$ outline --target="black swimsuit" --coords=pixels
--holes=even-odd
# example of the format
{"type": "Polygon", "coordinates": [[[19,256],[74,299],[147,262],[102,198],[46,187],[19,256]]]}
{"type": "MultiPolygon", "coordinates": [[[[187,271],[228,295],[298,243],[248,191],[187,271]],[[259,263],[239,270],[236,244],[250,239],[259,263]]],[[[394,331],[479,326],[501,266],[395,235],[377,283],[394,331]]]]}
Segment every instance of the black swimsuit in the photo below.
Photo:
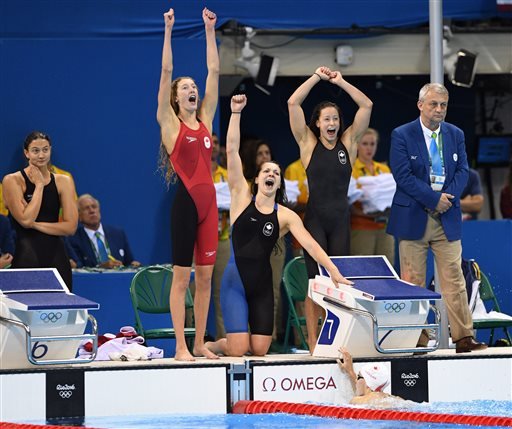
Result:
{"type": "MultiPolygon", "coordinates": [[[[344,256],[350,253],[350,237],[349,228],[350,222],[348,198],[348,190],[352,169],[347,149],[339,140],[333,149],[329,150],[318,139],[306,171],[307,175],[309,194],[304,221],[305,227],[329,256],[344,256]]],[[[314,259],[304,251],[305,260],[309,278],[313,278],[318,272],[318,266],[314,259]]]]}
{"type": "Polygon", "coordinates": [[[270,257],[279,236],[279,226],[277,214],[277,203],[272,213],[264,214],[258,211],[253,200],[236,220],[232,227],[232,248],[231,257],[224,272],[221,288],[221,305],[226,333],[235,333],[248,332],[249,326],[251,334],[255,334],[271,336],[273,331],[273,310],[274,302],[272,272],[270,257]]]}
{"type": "MultiPolygon", "coordinates": [[[[16,243],[15,252],[12,263],[12,268],[56,268],[70,290],[72,289],[72,273],[68,255],[67,255],[63,241],[61,237],[43,233],[34,229],[22,227],[11,215],[11,220],[16,232],[16,243]]],[[[60,200],[54,177],[52,173],[50,181],[44,188],[40,210],[36,219],[37,222],[58,222],[59,218],[60,200]]],[[[24,170],[20,171],[25,180],[26,190],[23,197],[28,204],[31,200],[36,186],[29,179],[24,170]]]]}

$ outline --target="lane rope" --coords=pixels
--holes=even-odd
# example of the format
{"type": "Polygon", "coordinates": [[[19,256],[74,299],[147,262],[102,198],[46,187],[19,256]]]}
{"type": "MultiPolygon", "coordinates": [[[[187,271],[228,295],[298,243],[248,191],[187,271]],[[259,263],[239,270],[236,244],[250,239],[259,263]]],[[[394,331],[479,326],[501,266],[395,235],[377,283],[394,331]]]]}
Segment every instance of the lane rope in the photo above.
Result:
{"type": "Polygon", "coordinates": [[[512,427],[512,417],[489,416],[434,413],[403,411],[384,409],[372,409],[343,407],[271,401],[255,401],[241,400],[234,405],[232,413],[237,414],[250,414],[283,413],[306,415],[344,419],[389,420],[413,421],[435,423],[450,423],[480,426],[491,426],[512,427]]]}

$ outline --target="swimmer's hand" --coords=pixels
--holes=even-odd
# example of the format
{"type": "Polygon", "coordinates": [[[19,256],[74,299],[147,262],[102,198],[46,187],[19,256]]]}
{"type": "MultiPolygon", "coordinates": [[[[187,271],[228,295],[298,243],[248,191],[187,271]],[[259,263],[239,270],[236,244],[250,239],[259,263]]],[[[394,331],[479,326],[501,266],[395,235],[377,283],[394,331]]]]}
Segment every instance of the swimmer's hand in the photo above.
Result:
{"type": "Polygon", "coordinates": [[[342,275],[334,264],[333,265],[333,266],[329,271],[330,276],[336,288],[338,288],[339,284],[343,284],[351,286],[355,283],[347,279],[342,275]]]}

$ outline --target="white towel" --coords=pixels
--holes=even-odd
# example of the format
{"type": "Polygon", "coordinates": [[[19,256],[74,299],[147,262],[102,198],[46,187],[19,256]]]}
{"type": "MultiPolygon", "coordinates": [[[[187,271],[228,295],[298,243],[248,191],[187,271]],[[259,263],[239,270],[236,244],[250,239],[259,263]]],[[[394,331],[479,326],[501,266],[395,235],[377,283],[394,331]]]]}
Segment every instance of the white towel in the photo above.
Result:
{"type": "Polygon", "coordinates": [[[219,182],[214,184],[216,190],[216,194],[217,202],[218,209],[225,210],[230,210],[231,198],[227,182],[219,182]]]}

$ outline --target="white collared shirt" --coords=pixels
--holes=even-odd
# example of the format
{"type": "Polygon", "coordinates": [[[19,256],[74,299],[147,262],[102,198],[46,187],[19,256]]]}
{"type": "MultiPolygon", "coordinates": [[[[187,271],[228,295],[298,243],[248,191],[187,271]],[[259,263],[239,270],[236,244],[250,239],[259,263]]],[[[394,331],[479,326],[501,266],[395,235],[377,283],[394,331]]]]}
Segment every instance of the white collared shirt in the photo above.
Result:
{"type": "Polygon", "coordinates": [[[437,137],[436,138],[436,143],[439,148],[439,137],[441,130],[441,125],[435,130],[433,131],[424,126],[420,118],[420,122],[422,129],[428,153],[430,153],[430,146],[432,137],[432,133],[435,132],[437,137]]]}

